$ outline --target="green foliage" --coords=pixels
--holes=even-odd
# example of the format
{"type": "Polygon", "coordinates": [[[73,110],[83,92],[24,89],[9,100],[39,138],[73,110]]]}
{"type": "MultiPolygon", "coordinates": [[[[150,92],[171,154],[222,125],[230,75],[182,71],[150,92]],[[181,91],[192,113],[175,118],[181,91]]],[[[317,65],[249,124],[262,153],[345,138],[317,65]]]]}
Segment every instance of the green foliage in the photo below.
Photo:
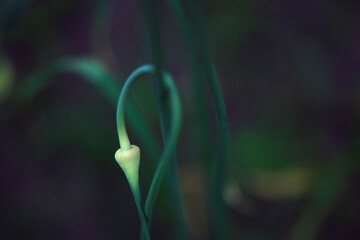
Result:
{"type": "Polygon", "coordinates": [[[299,163],[299,159],[304,156],[302,147],[303,145],[299,140],[291,137],[284,133],[277,131],[262,131],[255,129],[246,129],[234,140],[233,145],[239,147],[233,148],[234,164],[241,165],[241,167],[248,169],[283,169],[292,165],[299,163]]]}
{"type": "Polygon", "coordinates": [[[13,74],[14,76],[13,70],[11,65],[6,59],[2,59],[0,55],[0,102],[4,100],[5,98],[9,96],[9,95],[12,90],[14,78],[13,74]]]}
{"type": "MultiPolygon", "coordinates": [[[[351,103],[342,104],[334,101],[329,110],[345,107],[344,119],[329,121],[321,138],[308,140],[291,134],[284,129],[243,127],[238,135],[234,134],[230,144],[226,106],[208,43],[197,1],[185,0],[168,0],[169,5],[182,31],[188,54],[194,92],[192,106],[195,110],[193,118],[199,123],[191,128],[193,140],[197,145],[196,154],[204,168],[206,183],[200,186],[206,195],[205,200],[208,205],[206,218],[211,224],[206,228],[213,239],[230,239],[231,233],[228,209],[223,198],[228,177],[230,154],[240,184],[257,180],[261,183],[258,189],[273,193],[277,184],[268,183],[267,179],[274,179],[283,187],[296,191],[291,182],[300,183],[298,188],[306,187],[301,197],[308,197],[308,201],[290,233],[290,239],[316,239],[327,217],[339,200],[349,175],[359,168],[359,140],[351,133],[349,125],[353,124],[354,111],[351,103]],[[212,130],[211,115],[208,110],[208,100],[212,103],[216,119],[216,131],[212,130]],[[316,156],[312,153],[315,147],[326,150],[316,156]],[[310,165],[315,157],[325,162],[310,165]],[[348,149],[346,140],[356,138],[348,149]],[[342,151],[346,157],[332,156],[342,151]]],[[[55,76],[62,74],[73,74],[82,78],[101,92],[114,106],[119,98],[117,113],[117,126],[121,148],[115,157],[128,179],[141,222],[141,237],[149,240],[152,216],[162,184],[166,184],[170,193],[172,239],[192,239],[181,201],[177,168],[176,147],[180,132],[182,114],[180,97],[176,85],[167,70],[166,54],[163,42],[160,8],[158,2],[142,0],[143,11],[152,59],[150,64],[135,70],[123,86],[118,80],[97,58],[71,57],[57,60],[31,75],[22,82],[15,93],[15,99],[19,105],[29,101],[50,84],[55,76]],[[160,123],[162,144],[158,141],[150,127],[129,95],[131,84],[143,74],[151,74],[160,123]],[[125,118],[138,144],[151,159],[156,167],[145,202],[141,200],[139,178],[140,150],[130,143],[125,126],[125,118]],[[123,156],[135,150],[136,154],[130,160],[123,156]]],[[[291,95],[291,102],[276,104],[272,100],[267,104],[289,112],[294,126],[317,118],[316,108],[303,107],[303,89],[312,103],[321,104],[329,98],[338,97],[334,89],[324,87],[332,76],[324,54],[315,41],[311,44],[302,43],[311,47],[293,47],[300,45],[296,32],[291,32],[289,48],[297,48],[299,57],[293,61],[303,83],[294,77],[295,94],[291,93],[292,88],[285,87],[287,97],[291,95]]],[[[53,25],[61,15],[61,11],[71,5],[71,1],[57,1],[43,4],[28,16],[27,21],[16,22],[29,3],[29,0],[17,0],[0,2],[0,24],[1,44],[7,43],[21,35],[25,36],[30,44],[47,41],[44,35],[49,31],[55,31],[53,25]],[[14,21],[14,25],[8,23],[14,21]]],[[[225,56],[243,43],[261,20],[253,1],[246,0],[241,2],[225,1],[209,1],[210,7],[222,9],[210,18],[215,45],[223,47],[225,42],[228,47],[221,53],[225,56]]],[[[116,1],[103,1],[97,0],[91,35],[92,40],[91,47],[111,63],[115,63],[109,39],[111,13],[116,1]]],[[[89,148],[110,142],[97,143],[96,139],[91,139],[92,134],[106,138],[105,132],[92,118],[83,124],[85,117],[77,111],[70,117],[64,117],[62,123],[87,134],[70,139],[70,144],[81,142],[85,138],[83,144],[89,148]]],[[[0,103],[12,93],[14,76],[12,66],[5,57],[0,56],[0,103]]],[[[63,141],[72,133],[60,127],[53,131],[57,141],[63,141]]],[[[252,235],[244,232],[244,239],[274,238],[260,231],[252,235]]],[[[234,209],[250,214],[253,201],[237,196],[250,209],[234,209]]],[[[261,118],[276,114],[272,106],[262,112],[261,118]]],[[[67,112],[52,108],[54,118],[59,118],[67,112]]],[[[324,119],[344,117],[336,114],[324,115],[324,119]]],[[[261,39],[267,31],[261,31],[254,37],[261,39]]],[[[350,101],[347,96],[339,94],[344,102],[350,101]]],[[[294,69],[286,69],[277,63],[286,74],[294,69]]],[[[333,86],[344,84],[347,91],[350,83],[337,83],[333,86]]],[[[261,48],[257,54],[269,54],[261,48]]],[[[288,115],[284,114],[280,122],[285,122],[288,115]]],[[[268,82],[262,89],[271,86],[272,82],[268,82]]],[[[246,192],[246,187],[237,190],[246,192]]],[[[342,72],[340,67],[335,72],[342,72]]],[[[266,24],[259,27],[265,28],[266,24]]]]}
{"type": "MultiPolygon", "coordinates": [[[[17,99],[19,103],[25,102],[30,100],[48,85],[50,84],[53,76],[66,73],[71,73],[79,76],[93,85],[108,98],[112,102],[116,104],[121,87],[116,80],[116,77],[109,73],[109,71],[97,60],[89,58],[67,58],[58,60],[38,71],[26,78],[19,87],[17,95],[17,99]]],[[[128,117],[130,127],[143,143],[145,149],[151,157],[153,159],[157,159],[159,155],[159,148],[156,142],[154,135],[151,131],[148,124],[144,120],[137,108],[130,98],[128,102],[129,109],[127,112],[127,119],[128,117]]]]}
{"type": "MultiPolygon", "coordinates": [[[[156,16],[157,8],[156,4],[144,0],[144,12],[148,25],[151,50],[154,61],[155,78],[152,79],[158,108],[164,148],[162,157],[158,163],[145,204],[145,216],[141,205],[140,190],[138,184],[130,184],[143,226],[142,230],[147,240],[150,238],[148,228],[157,196],[162,182],[168,171],[170,171],[169,179],[174,213],[175,235],[183,239],[189,239],[190,235],[186,225],[180,198],[175,152],[177,140],[180,132],[181,118],[181,106],[178,92],[169,74],[167,74],[162,49],[160,31],[156,16]]],[[[198,14],[191,2],[187,2],[190,12],[189,22],[180,1],[170,1],[178,18],[185,32],[193,66],[195,80],[200,99],[205,93],[201,79],[205,79],[215,108],[218,130],[217,152],[218,160],[209,171],[215,171],[215,176],[212,180],[214,187],[212,197],[213,228],[217,238],[225,236],[227,222],[223,199],[223,195],[226,178],[228,153],[228,130],[226,110],[219,83],[209,53],[200,21],[197,16],[198,14]],[[197,57],[195,52],[200,53],[197,57]]],[[[20,86],[17,96],[18,103],[22,103],[30,100],[50,83],[53,76],[65,73],[71,73],[81,77],[96,87],[111,101],[115,102],[121,89],[114,76],[97,60],[89,58],[65,58],[54,62],[28,77],[20,86]]],[[[132,130],[142,143],[145,149],[154,160],[159,158],[159,148],[153,134],[132,101],[127,102],[126,114],[127,120],[132,130]]],[[[203,111],[204,102],[198,106],[203,111]]],[[[207,139],[205,128],[202,132],[207,139]]],[[[121,129],[125,124],[120,124],[121,129]]]]}

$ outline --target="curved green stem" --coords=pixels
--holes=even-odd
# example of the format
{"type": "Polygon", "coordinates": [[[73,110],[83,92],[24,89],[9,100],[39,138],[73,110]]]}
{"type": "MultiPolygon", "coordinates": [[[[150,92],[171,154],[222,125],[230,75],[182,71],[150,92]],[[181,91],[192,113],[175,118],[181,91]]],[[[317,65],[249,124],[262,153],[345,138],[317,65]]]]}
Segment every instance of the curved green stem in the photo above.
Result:
{"type": "Polygon", "coordinates": [[[150,240],[150,233],[146,218],[146,217],[143,210],[141,202],[141,195],[139,185],[138,183],[137,186],[131,187],[131,188],[135,201],[138,212],[142,226],[142,233],[143,231],[145,235],[145,239],[150,240]]]}
{"type": "Polygon", "coordinates": [[[170,75],[166,73],[163,74],[165,85],[171,93],[172,122],[170,129],[168,141],[166,145],[161,159],[157,168],[153,179],[150,188],[146,201],[145,206],[145,212],[150,222],[152,215],[153,208],[164,176],[172,158],[172,154],[174,153],[180,132],[182,115],[181,108],[181,103],[180,99],[179,94],[173,81],[170,75]]]}
{"type": "MultiPolygon", "coordinates": [[[[163,72],[164,85],[170,94],[170,98],[172,111],[172,123],[170,128],[169,137],[162,156],[155,172],[145,204],[145,212],[148,220],[144,222],[145,216],[143,216],[143,211],[141,205],[140,191],[138,182],[131,186],[143,227],[142,230],[148,240],[148,233],[152,214],[155,202],[157,198],[161,184],[166,173],[176,148],[177,143],[180,131],[182,114],[181,113],[181,103],[178,91],[169,73],[163,72]]],[[[149,73],[154,73],[154,67],[150,65],[145,65],[135,70],[130,76],[129,76],[120,94],[117,109],[117,124],[119,140],[122,152],[132,148],[126,131],[124,115],[125,103],[127,97],[133,84],[141,75],[149,73]]]]}
{"type": "MultiPolygon", "coordinates": [[[[166,87],[164,84],[163,73],[165,66],[162,44],[161,31],[158,16],[160,15],[159,8],[159,2],[156,1],[142,0],[144,13],[144,21],[148,30],[150,52],[155,68],[155,76],[152,81],[155,89],[155,94],[159,115],[162,138],[164,146],[168,145],[169,134],[171,113],[170,114],[169,107],[171,104],[166,97],[166,87]]],[[[172,223],[174,231],[172,234],[175,234],[172,238],[183,239],[192,239],[188,229],[183,211],[183,205],[180,197],[178,176],[177,161],[175,154],[173,154],[171,158],[172,158],[168,176],[169,180],[172,214],[172,223]]]]}
{"type": "Polygon", "coordinates": [[[154,72],[154,68],[150,65],[145,65],[137,69],[129,76],[122,89],[120,95],[118,102],[117,109],[117,117],[116,115],[118,133],[120,145],[122,150],[127,150],[131,148],[131,146],[127,133],[125,125],[124,111],[125,109],[125,102],[132,86],[137,79],[142,75],[148,73],[152,73],[154,72]]]}

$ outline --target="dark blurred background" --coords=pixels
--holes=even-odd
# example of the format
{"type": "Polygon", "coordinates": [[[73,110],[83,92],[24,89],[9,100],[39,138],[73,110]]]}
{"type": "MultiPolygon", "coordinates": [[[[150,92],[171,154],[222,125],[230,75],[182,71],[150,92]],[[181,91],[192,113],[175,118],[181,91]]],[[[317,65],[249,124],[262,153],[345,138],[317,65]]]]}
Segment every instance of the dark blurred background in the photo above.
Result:
{"type": "MultiPolygon", "coordinates": [[[[228,182],[224,196],[230,213],[231,239],[276,239],[305,240],[360,239],[360,204],[359,177],[360,139],[360,1],[334,0],[323,1],[208,0],[196,3],[201,11],[210,51],[216,67],[228,111],[230,130],[230,169],[228,182]]],[[[140,223],[128,184],[113,156],[118,146],[115,118],[115,104],[109,101],[97,88],[78,76],[68,73],[59,74],[48,79],[49,85],[25,103],[17,101],[18,90],[28,76],[45,68],[49,63],[65,57],[91,57],[96,59],[122,83],[135,68],[150,61],[149,42],[141,1],[29,0],[0,0],[0,239],[138,239],[140,223]]],[[[195,239],[209,239],[209,222],[207,204],[206,156],[212,156],[213,147],[205,153],[199,150],[202,143],[196,130],[204,124],[195,107],[198,97],[191,79],[189,60],[184,35],[167,3],[157,0],[159,7],[158,16],[167,68],[174,77],[183,101],[184,121],[177,150],[181,188],[188,224],[195,239]]],[[[133,90],[132,97],[161,143],[156,105],[150,81],[142,81],[133,90]]],[[[154,239],[172,239],[171,206],[167,192],[162,190],[156,206],[152,230],[154,239]]],[[[143,151],[140,178],[143,196],[147,191],[153,172],[147,151],[143,151]]],[[[205,111],[210,122],[211,142],[216,144],[215,117],[211,101],[206,97],[205,111]]],[[[136,136],[130,131],[130,139],[136,144],[136,136]]]]}

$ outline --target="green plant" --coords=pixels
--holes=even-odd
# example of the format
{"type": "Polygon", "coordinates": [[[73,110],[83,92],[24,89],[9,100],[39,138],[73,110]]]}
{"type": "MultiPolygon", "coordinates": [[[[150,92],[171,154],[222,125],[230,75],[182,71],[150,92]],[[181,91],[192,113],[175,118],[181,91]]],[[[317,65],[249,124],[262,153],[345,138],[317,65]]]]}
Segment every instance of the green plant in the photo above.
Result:
{"type": "MultiPolygon", "coordinates": [[[[157,4],[149,1],[144,1],[144,15],[148,25],[150,42],[154,65],[146,65],[134,71],[122,87],[117,109],[117,125],[121,149],[116,152],[115,157],[127,177],[135,200],[142,225],[141,236],[149,240],[150,236],[149,230],[155,202],[163,179],[167,178],[166,185],[170,192],[173,215],[173,224],[176,236],[182,239],[191,239],[190,233],[187,228],[180,196],[177,169],[177,162],[175,154],[177,140],[180,132],[181,118],[181,106],[178,92],[171,77],[165,70],[166,68],[163,53],[159,26],[157,22],[157,4]],[[128,98],[128,107],[131,111],[125,109],[125,101],[133,83],[143,74],[154,74],[152,81],[159,113],[160,124],[164,149],[160,159],[160,148],[150,128],[133,102],[128,98]],[[158,163],[143,210],[139,185],[138,169],[140,162],[140,149],[130,144],[125,127],[124,110],[131,129],[135,134],[140,144],[153,160],[161,159],[158,163]]],[[[218,128],[217,159],[216,163],[208,162],[212,160],[204,157],[204,163],[213,168],[206,169],[213,189],[210,202],[213,215],[212,227],[216,238],[221,238],[225,237],[226,216],[223,200],[224,185],[226,180],[226,169],[228,154],[228,129],[226,115],[226,110],[220,87],[209,52],[206,46],[205,37],[199,19],[194,17],[197,13],[191,2],[187,2],[189,9],[189,20],[180,1],[170,0],[169,1],[184,31],[190,54],[190,61],[193,71],[193,78],[199,100],[197,108],[204,124],[201,133],[201,139],[206,140],[202,146],[204,152],[208,152],[208,148],[215,148],[210,144],[209,121],[205,114],[200,114],[205,112],[204,85],[208,87],[210,91],[210,95],[214,104],[218,128]],[[211,176],[211,172],[215,172],[215,176],[211,176]],[[201,79],[206,79],[204,84],[201,79]]],[[[58,60],[27,78],[21,85],[17,96],[20,102],[25,102],[47,86],[53,76],[64,73],[72,73],[80,76],[92,84],[115,103],[121,88],[115,77],[96,59],[81,57],[77,58],[73,57],[58,60]]]]}
{"type": "Polygon", "coordinates": [[[131,145],[126,131],[124,113],[126,99],[134,82],[142,75],[148,73],[154,73],[154,68],[149,65],[145,65],[134,71],[127,80],[121,92],[118,103],[117,110],[117,124],[119,141],[121,148],[115,153],[115,158],[124,172],[127,178],[134,196],[142,226],[146,239],[150,239],[149,228],[151,221],[152,214],[155,202],[163,179],[166,173],[171,160],[171,157],[175,150],[181,126],[181,105],[179,95],[175,85],[170,75],[165,72],[163,74],[164,84],[170,95],[170,99],[172,112],[172,122],[168,141],[152,181],[148,195],[146,199],[145,208],[146,218],[142,209],[138,174],[140,159],[140,150],[136,145],[131,145]]]}

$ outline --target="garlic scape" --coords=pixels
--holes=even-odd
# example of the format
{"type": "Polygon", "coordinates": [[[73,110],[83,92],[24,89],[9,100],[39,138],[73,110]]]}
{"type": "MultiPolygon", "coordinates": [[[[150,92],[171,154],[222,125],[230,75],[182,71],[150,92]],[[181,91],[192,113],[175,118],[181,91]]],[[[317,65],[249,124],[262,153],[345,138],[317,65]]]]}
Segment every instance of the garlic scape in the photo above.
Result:
{"type": "Polygon", "coordinates": [[[150,65],[145,65],[135,70],[128,78],[123,87],[120,94],[117,107],[117,115],[116,113],[118,135],[119,139],[120,147],[115,154],[115,159],[124,172],[129,184],[135,200],[142,227],[142,237],[144,236],[146,240],[150,240],[149,226],[150,226],[153,208],[162,182],[167,171],[168,171],[170,162],[175,151],[180,131],[181,123],[181,103],[178,91],[171,77],[167,72],[163,72],[163,79],[170,102],[171,113],[169,136],[164,148],[161,159],[158,164],[152,180],[145,204],[145,213],[142,206],[139,182],[140,148],[130,143],[126,130],[124,114],[125,102],[135,81],[141,76],[145,74],[154,74],[155,72],[154,67],[150,65]]]}
{"type": "Polygon", "coordinates": [[[115,159],[124,172],[129,184],[135,201],[142,226],[142,231],[144,234],[146,240],[150,240],[150,235],[148,226],[144,211],[142,205],[141,200],[141,196],[139,184],[139,177],[140,155],[140,148],[134,145],[131,145],[127,134],[125,123],[124,113],[125,103],[130,91],[133,84],[138,77],[144,74],[153,72],[153,67],[149,65],[146,65],[139,68],[132,73],[127,80],[124,85],[121,91],[118,102],[117,109],[116,117],[118,134],[120,146],[120,149],[117,150],[115,154],[115,159]]]}

